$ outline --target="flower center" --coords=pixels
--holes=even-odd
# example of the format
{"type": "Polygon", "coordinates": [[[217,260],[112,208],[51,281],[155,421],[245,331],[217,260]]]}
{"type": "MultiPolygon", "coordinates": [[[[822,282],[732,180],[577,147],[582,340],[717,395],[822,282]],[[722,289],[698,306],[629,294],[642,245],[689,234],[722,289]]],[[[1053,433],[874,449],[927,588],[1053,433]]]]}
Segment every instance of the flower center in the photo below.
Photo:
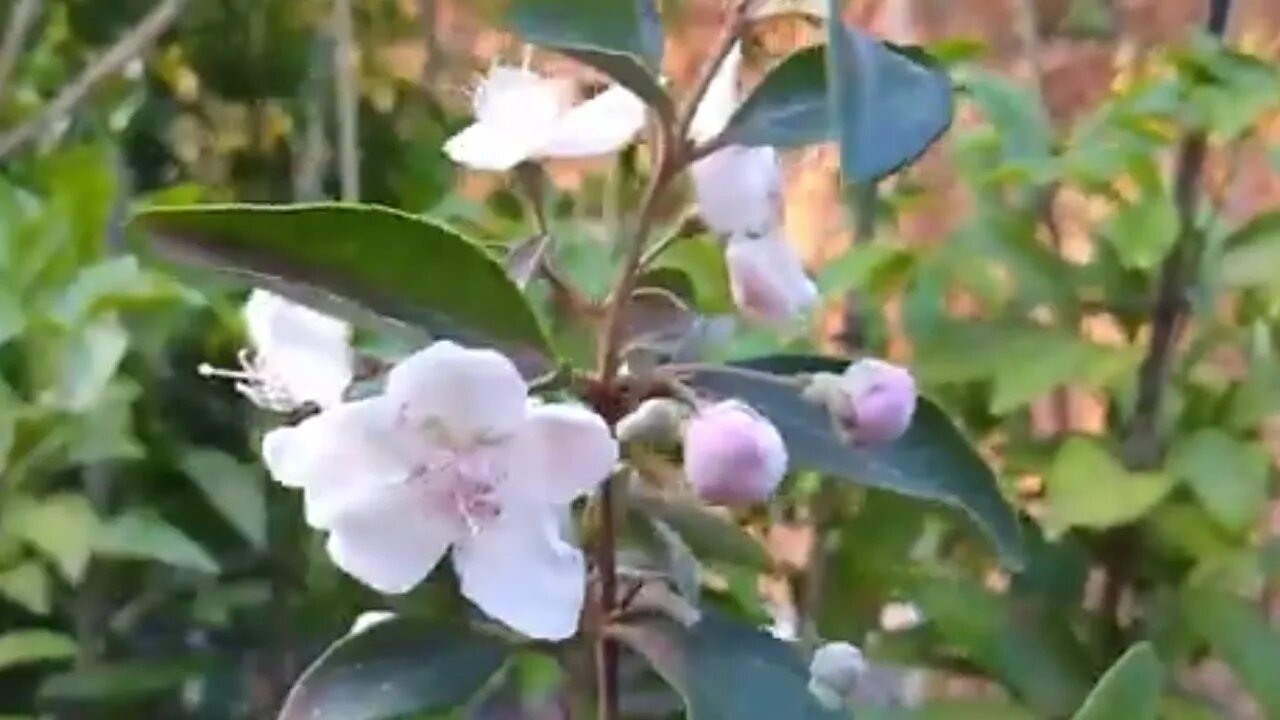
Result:
{"type": "Polygon", "coordinates": [[[501,490],[507,474],[504,461],[503,445],[500,441],[483,439],[472,442],[463,442],[451,437],[434,422],[421,427],[430,437],[407,480],[414,489],[423,510],[437,517],[444,516],[456,519],[470,536],[475,536],[502,514],[501,490]]]}
{"type": "Polygon", "coordinates": [[[203,377],[219,378],[233,381],[237,391],[261,408],[277,412],[291,412],[300,408],[304,403],[293,397],[283,379],[271,371],[269,367],[261,361],[260,357],[248,350],[242,350],[236,355],[241,369],[231,370],[214,367],[204,362],[198,368],[198,373],[203,377]]]}

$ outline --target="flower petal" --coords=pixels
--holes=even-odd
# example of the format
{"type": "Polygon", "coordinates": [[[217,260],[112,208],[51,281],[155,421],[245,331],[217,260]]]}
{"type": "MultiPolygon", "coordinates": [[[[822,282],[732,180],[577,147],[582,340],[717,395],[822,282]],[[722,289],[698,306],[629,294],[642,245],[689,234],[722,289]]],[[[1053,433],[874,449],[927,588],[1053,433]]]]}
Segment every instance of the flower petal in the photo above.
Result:
{"type": "Polygon", "coordinates": [[[732,47],[713,77],[696,111],[690,127],[690,134],[696,142],[705,142],[717,135],[724,129],[738,105],[738,80],[742,57],[741,42],[737,42],[732,47]]]}
{"type": "Polygon", "coordinates": [[[782,185],[781,170],[776,151],[770,147],[728,146],[694,163],[691,170],[699,213],[709,228],[722,235],[748,234],[764,235],[782,224],[782,185]]]}
{"type": "Polygon", "coordinates": [[[324,408],[339,403],[354,374],[353,352],[350,346],[351,326],[347,323],[264,290],[254,290],[242,310],[251,342],[255,350],[255,362],[268,381],[278,382],[293,400],[314,402],[324,408]]]}
{"type": "Polygon", "coordinates": [[[292,426],[278,428],[267,433],[263,440],[262,453],[270,474],[283,485],[304,489],[307,521],[314,527],[326,527],[333,516],[347,503],[375,489],[399,482],[409,474],[410,466],[396,450],[387,431],[394,409],[378,397],[335,406],[292,426]]]}
{"type": "Polygon", "coordinates": [[[562,539],[560,514],[548,508],[526,508],[525,512],[508,513],[504,513],[498,521],[484,528],[475,536],[459,543],[454,552],[454,561],[461,584],[462,593],[487,614],[531,638],[559,640],[572,636],[576,632],[585,592],[586,572],[582,552],[562,539]]]}
{"type": "Polygon", "coordinates": [[[335,564],[356,579],[382,593],[395,594],[407,592],[427,576],[458,536],[457,524],[442,516],[437,519],[430,511],[430,505],[421,503],[412,485],[402,484],[383,489],[347,506],[334,520],[326,548],[335,564]]]}
{"type": "Polygon", "coordinates": [[[504,437],[514,433],[524,422],[527,386],[510,360],[496,351],[465,348],[449,341],[438,341],[400,362],[389,372],[385,396],[415,425],[434,423],[450,435],[452,441],[465,444],[504,437]]]}
{"type": "Polygon", "coordinates": [[[563,113],[564,83],[543,77],[529,70],[503,65],[495,65],[475,92],[474,109],[478,120],[492,126],[504,128],[516,128],[525,127],[542,130],[545,138],[563,113]]]}
{"type": "Polygon", "coordinates": [[[589,100],[573,108],[563,115],[548,143],[540,153],[543,157],[562,158],[577,158],[598,156],[616,152],[631,142],[645,123],[646,106],[642,100],[624,87],[616,85],[589,100]]]}
{"type": "Polygon", "coordinates": [[[619,456],[619,448],[602,417],[584,407],[565,403],[531,406],[528,411],[528,420],[517,437],[511,461],[511,484],[517,492],[532,492],[526,497],[540,503],[566,504],[600,484],[611,471],[619,456]]]}
{"type": "Polygon", "coordinates": [[[474,123],[453,136],[444,144],[443,151],[456,163],[476,170],[500,172],[509,170],[532,156],[545,139],[520,129],[515,130],[481,121],[474,123]]]}
{"type": "Polygon", "coordinates": [[[782,237],[771,236],[758,239],[731,239],[726,250],[726,258],[730,276],[731,291],[736,305],[746,318],[775,327],[783,327],[796,321],[817,300],[817,288],[807,274],[796,251],[782,237]]]}

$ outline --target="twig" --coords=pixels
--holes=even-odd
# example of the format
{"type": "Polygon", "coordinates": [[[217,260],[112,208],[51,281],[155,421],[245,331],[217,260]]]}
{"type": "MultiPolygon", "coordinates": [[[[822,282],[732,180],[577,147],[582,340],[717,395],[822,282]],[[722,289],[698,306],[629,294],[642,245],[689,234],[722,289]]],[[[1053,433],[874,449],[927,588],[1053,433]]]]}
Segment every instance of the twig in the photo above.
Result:
{"type": "Polygon", "coordinates": [[[96,84],[119,69],[146,50],[174,21],[190,0],[161,0],[142,20],[59,92],[57,96],[35,117],[11,131],[0,136],[0,159],[4,159],[25,144],[34,140],[72,111],[85,99],[96,84]]]}
{"type": "Polygon", "coordinates": [[[4,98],[9,78],[22,52],[27,33],[39,14],[42,0],[19,0],[11,9],[3,38],[0,42],[0,101],[4,98]]]}
{"type": "MultiPolygon", "coordinates": [[[[1156,299],[1152,314],[1152,330],[1149,346],[1139,370],[1137,396],[1123,447],[1124,459],[1131,469],[1144,469],[1157,462],[1161,451],[1157,428],[1173,354],[1187,315],[1185,289],[1198,258],[1196,216],[1207,146],[1206,133],[1198,128],[1187,134],[1179,148],[1174,194],[1179,220],[1179,238],[1161,266],[1156,299]]],[[[1231,7],[1231,0],[1209,0],[1210,9],[1207,30],[1216,37],[1223,38],[1231,7]]]]}
{"type": "Polygon", "coordinates": [[[338,151],[341,197],[343,201],[357,201],[360,196],[360,181],[358,96],[355,76],[357,53],[354,36],[351,4],[350,0],[333,0],[331,24],[334,42],[333,57],[338,133],[338,151]]]}

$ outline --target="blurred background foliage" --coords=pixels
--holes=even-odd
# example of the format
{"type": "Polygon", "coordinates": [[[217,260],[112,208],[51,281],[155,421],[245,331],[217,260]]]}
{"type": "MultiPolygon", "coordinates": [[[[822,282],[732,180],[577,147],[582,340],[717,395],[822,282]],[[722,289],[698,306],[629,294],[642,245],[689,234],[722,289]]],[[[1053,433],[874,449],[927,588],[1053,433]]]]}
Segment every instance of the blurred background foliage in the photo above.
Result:
{"type": "MultiPolygon", "coordinates": [[[[1005,493],[1023,510],[1031,558],[1024,573],[1008,575],[957,513],[895,496],[797,477],[771,507],[736,518],[769,553],[765,561],[715,529],[686,537],[702,561],[690,581],[722,606],[806,638],[847,639],[864,647],[877,666],[859,718],[1068,718],[1103,671],[1135,640],[1150,639],[1171,673],[1162,718],[1280,718],[1280,515],[1274,499],[1280,399],[1280,225],[1278,9],[1266,0],[1237,3],[1228,51],[1198,33],[1203,3],[1088,0],[866,1],[850,3],[850,19],[897,42],[924,44],[950,68],[960,96],[956,125],[925,161],[879,187],[852,228],[829,148],[788,157],[788,226],[830,302],[810,333],[782,342],[768,333],[709,329],[715,352],[728,356],[786,348],[878,353],[908,362],[998,468],[1005,493]],[[1126,442],[1163,259],[1188,226],[1199,258],[1176,298],[1185,330],[1173,353],[1155,430],[1141,448],[1126,442]],[[1207,133],[1208,168],[1193,197],[1175,183],[1184,135],[1207,133]]],[[[144,267],[125,251],[124,220],[132,207],[200,200],[296,201],[340,197],[347,171],[360,199],[439,217],[496,246],[532,233],[518,197],[496,177],[462,176],[440,154],[441,142],[466,119],[473,78],[495,57],[520,57],[512,38],[491,31],[497,2],[354,0],[352,46],[335,39],[331,4],[320,0],[5,0],[0,76],[0,716],[91,718],[269,718],[294,677],[362,611],[386,604],[331,568],[289,495],[268,482],[253,457],[261,419],[227,387],[198,377],[199,362],[230,366],[241,343],[235,289],[190,277],[201,293],[144,267]],[[342,58],[355,60],[354,131],[359,164],[342,161],[339,74],[342,58]],[[162,13],[152,37],[63,105],[62,97],[162,13]]],[[[615,260],[608,242],[648,168],[631,152],[612,163],[553,168],[558,265],[590,295],[604,291],[615,260]]],[[[651,282],[675,291],[708,315],[730,309],[719,252],[673,207],[666,228],[684,236],[651,282]]],[[[482,711],[493,717],[554,717],[559,671],[530,658],[517,662],[482,711]]],[[[672,80],[686,84],[720,10],[713,0],[665,2],[672,80]]],[[[748,52],[757,70],[820,34],[810,17],[823,3],[771,2],[748,52]]],[[[561,287],[533,285],[563,346],[589,353],[561,287]]],[[[422,606],[430,586],[398,604],[422,606]]],[[[538,64],[565,70],[563,59],[537,56],[538,64]]]]}

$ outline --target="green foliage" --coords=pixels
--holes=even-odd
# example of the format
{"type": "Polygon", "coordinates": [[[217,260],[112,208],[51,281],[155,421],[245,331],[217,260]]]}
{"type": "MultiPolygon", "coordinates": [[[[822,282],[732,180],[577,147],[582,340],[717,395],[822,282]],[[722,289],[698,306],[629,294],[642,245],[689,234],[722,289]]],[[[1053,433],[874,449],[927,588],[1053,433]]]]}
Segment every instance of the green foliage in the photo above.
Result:
{"type": "Polygon", "coordinates": [[[1157,716],[1163,671],[1155,652],[1149,644],[1139,644],[1129,649],[1101,679],[1073,720],[1154,720],[1157,716]]]}
{"type": "Polygon", "coordinates": [[[379,623],[335,643],[302,674],[280,712],[280,720],[382,720],[420,712],[449,711],[470,700],[506,662],[510,649],[498,640],[466,630],[404,618],[395,618],[379,623]]]}

